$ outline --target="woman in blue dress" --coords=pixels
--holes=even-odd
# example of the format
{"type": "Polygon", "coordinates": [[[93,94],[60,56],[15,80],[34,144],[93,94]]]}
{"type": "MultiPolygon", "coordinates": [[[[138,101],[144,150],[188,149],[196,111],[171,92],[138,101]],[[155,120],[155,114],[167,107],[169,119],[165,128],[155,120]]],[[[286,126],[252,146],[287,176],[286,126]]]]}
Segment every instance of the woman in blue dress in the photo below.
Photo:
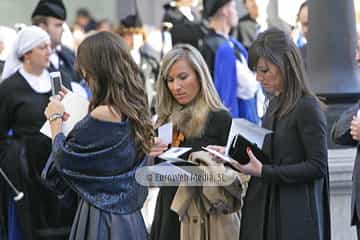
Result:
{"type": "Polygon", "coordinates": [[[66,198],[76,192],[79,198],[78,208],[71,231],[70,239],[79,240],[111,239],[142,240],[147,239],[146,228],[140,211],[147,196],[147,188],[138,184],[135,179],[135,171],[146,163],[146,155],[150,150],[153,132],[143,78],[136,64],[132,59],[122,39],[114,34],[105,32],[90,36],[80,45],[78,51],[77,66],[79,71],[87,82],[93,94],[89,107],[89,114],[77,124],[67,137],[61,131],[64,115],[64,108],[60,100],[66,93],[61,91],[59,96],[52,97],[45,112],[46,116],[50,123],[53,140],[53,151],[42,174],[51,188],[57,191],[58,197],[66,198]]]}

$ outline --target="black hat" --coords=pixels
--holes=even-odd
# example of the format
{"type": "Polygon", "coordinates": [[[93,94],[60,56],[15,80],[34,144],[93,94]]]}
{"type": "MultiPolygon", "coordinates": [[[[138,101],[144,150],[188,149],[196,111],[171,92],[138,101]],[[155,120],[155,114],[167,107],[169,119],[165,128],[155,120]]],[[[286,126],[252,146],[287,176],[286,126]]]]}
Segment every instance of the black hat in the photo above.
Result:
{"type": "Polygon", "coordinates": [[[40,0],[38,4],[34,10],[32,14],[32,18],[36,16],[54,17],[55,18],[60,19],[64,21],[66,20],[66,10],[64,4],[61,0],[40,0]]]}
{"type": "Polygon", "coordinates": [[[142,22],[138,14],[134,14],[136,15],[129,15],[121,20],[120,23],[122,27],[127,28],[141,28],[143,27],[142,22]]]}
{"type": "Polygon", "coordinates": [[[204,0],[203,3],[203,14],[205,18],[207,18],[211,17],[222,7],[226,4],[232,0],[204,0]]]}

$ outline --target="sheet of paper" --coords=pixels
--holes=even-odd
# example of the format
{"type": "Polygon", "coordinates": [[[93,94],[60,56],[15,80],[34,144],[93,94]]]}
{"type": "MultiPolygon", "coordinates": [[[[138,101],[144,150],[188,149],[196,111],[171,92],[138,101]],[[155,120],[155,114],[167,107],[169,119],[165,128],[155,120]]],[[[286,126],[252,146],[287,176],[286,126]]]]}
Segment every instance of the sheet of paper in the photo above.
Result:
{"type": "Polygon", "coordinates": [[[185,153],[191,150],[193,148],[185,147],[173,147],[168,150],[160,155],[158,157],[165,160],[175,160],[185,153]]]}
{"type": "Polygon", "coordinates": [[[216,156],[225,161],[230,162],[230,157],[224,155],[212,149],[205,147],[203,147],[201,148],[216,156]]]}
{"type": "Polygon", "coordinates": [[[260,149],[262,148],[264,139],[266,135],[272,132],[272,131],[261,127],[253,123],[248,121],[245,119],[233,119],[227,143],[226,150],[226,155],[227,157],[228,153],[230,147],[231,141],[236,134],[240,134],[244,137],[251,142],[256,144],[260,149]]]}
{"type": "MultiPolygon", "coordinates": [[[[69,114],[69,118],[65,121],[63,123],[62,130],[65,136],[67,136],[71,130],[72,130],[76,123],[80,121],[81,119],[85,117],[88,112],[88,108],[89,104],[88,100],[81,96],[75,93],[71,92],[70,92],[65,95],[65,96],[62,101],[63,104],[65,109],[65,112],[69,114]]],[[[51,138],[51,131],[49,122],[48,121],[41,127],[40,132],[47,136],[51,138]]]]}
{"type": "Polygon", "coordinates": [[[167,144],[171,144],[173,139],[173,135],[172,137],[173,131],[173,125],[170,121],[169,123],[163,125],[158,128],[158,136],[162,141],[163,143],[167,144]]]}

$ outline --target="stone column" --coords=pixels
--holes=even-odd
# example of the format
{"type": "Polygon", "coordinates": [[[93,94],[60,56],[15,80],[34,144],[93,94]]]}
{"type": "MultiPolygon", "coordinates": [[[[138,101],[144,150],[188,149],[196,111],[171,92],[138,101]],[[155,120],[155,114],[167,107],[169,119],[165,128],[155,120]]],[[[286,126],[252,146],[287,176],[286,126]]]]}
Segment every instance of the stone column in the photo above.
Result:
{"type": "Polygon", "coordinates": [[[309,28],[308,51],[308,69],[310,82],[313,89],[316,93],[326,97],[332,102],[341,97],[348,97],[352,95],[358,95],[360,91],[360,82],[356,74],[357,70],[355,63],[356,37],[354,0],[309,0],[309,28]]]}

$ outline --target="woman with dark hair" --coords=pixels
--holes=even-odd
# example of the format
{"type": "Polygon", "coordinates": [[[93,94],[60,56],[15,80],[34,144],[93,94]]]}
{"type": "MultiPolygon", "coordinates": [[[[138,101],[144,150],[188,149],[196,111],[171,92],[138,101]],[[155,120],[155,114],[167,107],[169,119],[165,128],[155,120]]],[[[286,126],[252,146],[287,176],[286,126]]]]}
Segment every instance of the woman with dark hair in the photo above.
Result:
{"type": "MultiPolygon", "coordinates": [[[[93,94],[89,107],[89,114],[78,123],[66,138],[61,131],[64,113],[64,107],[59,100],[60,96],[51,98],[45,113],[50,123],[53,139],[53,151],[44,170],[43,175],[59,196],[63,196],[67,188],[61,184],[61,178],[79,196],[78,209],[73,224],[70,239],[82,240],[105,239],[142,240],[148,238],[140,210],[147,196],[147,188],[138,184],[135,179],[135,171],[146,163],[146,155],[151,149],[153,132],[144,82],[139,69],[131,57],[125,44],[121,38],[109,32],[101,32],[88,37],[79,47],[77,61],[77,66],[90,88],[93,94]]],[[[62,92],[61,97],[66,93],[62,92]]]]}
{"type": "MultiPolygon", "coordinates": [[[[282,31],[275,29],[270,29],[260,34],[250,49],[250,64],[256,72],[257,79],[262,85],[268,96],[269,102],[267,110],[263,120],[263,127],[270,129],[274,132],[267,136],[264,142],[263,151],[268,155],[268,159],[257,159],[249,148],[247,152],[251,160],[248,164],[242,165],[233,160],[231,164],[241,172],[252,176],[244,202],[240,234],[241,240],[330,240],[329,181],[327,155],[326,126],[325,117],[319,101],[310,89],[307,82],[301,57],[293,41],[282,31]]],[[[224,149],[213,147],[220,151],[224,149]]]]}

